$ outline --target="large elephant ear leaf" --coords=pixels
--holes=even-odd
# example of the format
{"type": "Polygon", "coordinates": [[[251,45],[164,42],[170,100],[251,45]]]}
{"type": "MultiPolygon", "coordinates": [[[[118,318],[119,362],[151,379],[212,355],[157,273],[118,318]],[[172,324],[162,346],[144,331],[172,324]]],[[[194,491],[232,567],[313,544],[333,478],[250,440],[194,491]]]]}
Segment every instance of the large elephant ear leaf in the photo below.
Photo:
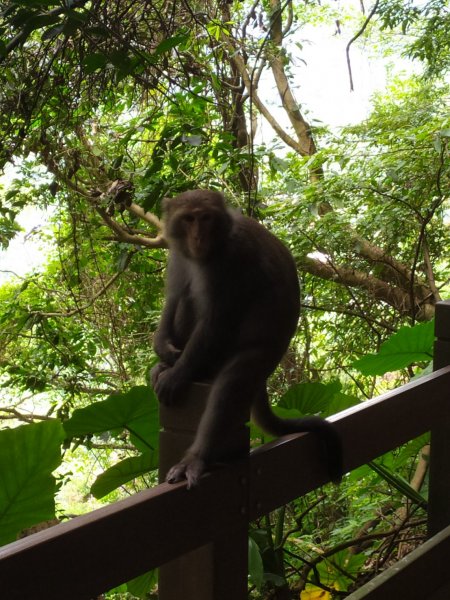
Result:
{"type": "Polygon", "coordinates": [[[139,450],[144,451],[157,448],[159,429],[159,408],[157,399],[152,389],[146,386],[135,386],[125,393],[113,394],[104,400],[74,411],[72,417],[64,423],[64,427],[68,437],[73,437],[98,434],[109,431],[128,429],[131,434],[131,438],[134,444],[139,450]]]}
{"type": "Polygon", "coordinates": [[[137,456],[129,457],[121,461],[108,469],[97,477],[95,482],[91,487],[91,492],[95,498],[101,498],[122,485],[138,477],[158,468],[158,452],[150,450],[137,456]]]}
{"type": "Polygon", "coordinates": [[[403,327],[382,344],[377,354],[369,354],[354,362],[352,366],[364,375],[381,375],[407,367],[413,363],[422,362],[429,362],[432,358],[433,354],[434,332],[434,321],[419,324],[412,327],[403,327]]]}
{"type": "Polygon", "coordinates": [[[56,491],[56,481],[52,473],[61,464],[61,446],[65,436],[61,423],[57,419],[0,431],[0,545],[13,541],[22,530],[55,517],[55,507],[54,498],[56,491]]]}
{"type": "Polygon", "coordinates": [[[331,381],[327,383],[315,382],[295,384],[281,397],[278,407],[295,411],[290,414],[281,414],[279,411],[278,416],[286,418],[296,418],[308,415],[318,414],[324,418],[358,403],[358,399],[345,394],[341,391],[342,387],[339,381],[331,381]]]}

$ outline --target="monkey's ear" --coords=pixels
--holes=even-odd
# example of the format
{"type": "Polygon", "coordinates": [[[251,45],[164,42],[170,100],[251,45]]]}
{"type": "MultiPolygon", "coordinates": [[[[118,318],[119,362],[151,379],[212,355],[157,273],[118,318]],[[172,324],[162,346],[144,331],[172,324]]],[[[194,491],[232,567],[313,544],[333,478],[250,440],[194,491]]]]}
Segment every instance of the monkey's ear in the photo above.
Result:
{"type": "Polygon", "coordinates": [[[170,205],[171,199],[167,197],[164,197],[162,200],[162,208],[163,212],[168,212],[170,205]]]}

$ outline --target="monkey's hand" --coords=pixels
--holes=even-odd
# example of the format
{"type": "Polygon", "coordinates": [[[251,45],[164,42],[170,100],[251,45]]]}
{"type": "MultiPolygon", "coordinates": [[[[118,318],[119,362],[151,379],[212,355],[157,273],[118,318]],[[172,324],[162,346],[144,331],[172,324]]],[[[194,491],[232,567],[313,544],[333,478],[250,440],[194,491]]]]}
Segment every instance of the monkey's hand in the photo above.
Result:
{"type": "Polygon", "coordinates": [[[170,368],[170,366],[164,362],[159,362],[161,363],[158,363],[151,369],[150,374],[150,378],[153,388],[155,389],[159,377],[161,373],[170,368]]]}
{"type": "Polygon", "coordinates": [[[170,366],[174,365],[183,352],[172,342],[170,336],[164,328],[160,330],[157,330],[154,337],[153,342],[154,349],[161,361],[161,362],[166,363],[170,366]]]}
{"type": "Polygon", "coordinates": [[[182,354],[181,350],[175,347],[170,341],[166,341],[162,348],[158,348],[158,354],[163,362],[169,364],[167,365],[173,366],[181,355],[182,354]]]}
{"type": "Polygon", "coordinates": [[[201,476],[206,470],[205,462],[197,456],[193,455],[188,455],[182,461],[171,468],[166,476],[166,481],[169,483],[175,483],[186,479],[188,489],[195,487],[198,483],[201,476]]]}
{"type": "Polygon", "coordinates": [[[163,363],[159,363],[152,371],[152,381],[154,389],[160,402],[166,405],[171,405],[177,401],[183,391],[187,388],[189,381],[181,370],[175,367],[170,367],[163,363]],[[158,370],[154,381],[153,379],[153,371],[155,371],[158,370]]]}

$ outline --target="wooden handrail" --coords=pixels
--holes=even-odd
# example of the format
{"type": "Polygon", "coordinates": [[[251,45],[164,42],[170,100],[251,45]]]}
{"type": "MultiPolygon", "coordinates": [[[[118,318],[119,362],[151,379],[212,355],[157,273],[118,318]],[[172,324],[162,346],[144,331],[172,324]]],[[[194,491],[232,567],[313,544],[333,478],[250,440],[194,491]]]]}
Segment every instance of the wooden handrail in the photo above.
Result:
{"type": "MultiPolygon", "coordinates": [[[[327,476],[316,439],[312,434],[297,434],[275,441],[255,450],[249,458],[207,475],[196,489],[187,490],[184,483],[173,485],[164,484],[20,540],[0,548],[0,582],[9,600],[61,600],[80,600],[92,598],[100,593],[206,543],[216,540],[253,519],[327,482],[327,476]]],[[[351,470],[436,426],[447,412],[446,398],[450,389],[450,367],[445,367],[430,375],[334,416],[332,420],[343,437],[345,468],[351,470]]]]}
{"type": "MultiPolygon", "coordinates": [[[[442,418],[431,428],[430,449],[429,492],[428,527],[429,536],[436,534],[450,524],[450,400],[450,393],[448,389],[443,391],[442,405],[443,403],[442,418]]],[[[433,365],[435,370],[450,364],[450,300],[437,303],[436,310],[434,356],[433,365]]],[[[427,409],[428,402],[424,403],[424,409],[427,409]]]]}
{"type": "MultiPolygon", "coordinates": [[[[450,367],[445,367],[432,374],[409,383],[399,388],[330,417],[341,437],[344,449],[344,469],[348,472],[424,433],[442,422],[448,411],[448,405],[445,401],[450,391],[450,367]]],[[[328,482],[326,467],[316,440],[311,434],[295,434],[265,445],[252,452],[250,463],[252,476],[250,487],[251,502],[250,519],[254,519],[288,502],[287,495],[291,499],[299,497],[328,482]],[[290,465],[283,468],[279,465],[290,465]]]]}

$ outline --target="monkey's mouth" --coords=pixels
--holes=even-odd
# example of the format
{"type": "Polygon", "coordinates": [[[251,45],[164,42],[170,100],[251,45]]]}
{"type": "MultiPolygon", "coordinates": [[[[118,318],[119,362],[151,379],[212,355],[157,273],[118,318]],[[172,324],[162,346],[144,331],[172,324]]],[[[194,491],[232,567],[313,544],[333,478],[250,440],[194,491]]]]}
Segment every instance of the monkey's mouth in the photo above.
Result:
{"type": "Polygon", "coordinates": [[[202,240],[192,242],[189,249],[192,259],[202,259],[209,255],[209,245],[202,240]]]}

